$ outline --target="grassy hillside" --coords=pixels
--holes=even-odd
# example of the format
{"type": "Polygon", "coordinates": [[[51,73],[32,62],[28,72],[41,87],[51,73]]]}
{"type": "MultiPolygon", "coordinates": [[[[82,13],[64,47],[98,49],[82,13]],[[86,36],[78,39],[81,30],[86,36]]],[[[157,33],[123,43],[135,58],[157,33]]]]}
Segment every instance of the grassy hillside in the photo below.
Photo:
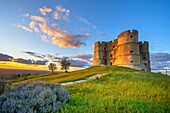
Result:
{"type": "Polygon", "coordinates": [[[89,68],[81,70],[71,72],[67,73],[63,73],[51,74],[47,74],[35,75],[22,78],[16,79],[18,80],[13,80],[13,82],[12,80],[13,84],[17,84],[22,82],[33,81],[37,80],[39,81],[52,82],[56,83],[57,82],[61,83],[59,82],[65,82],[77,80],[86,78],[93,75],[106,72],[108,73],[107,70],[106,70],[102,67],[92,67],[90,68],[89,68]]]}
{"type": "Polygon", "coordinates": [[[81,70],[69,73],[63,73],[52,75],[41,75],[25,78],[28,80],[20,79],[12,82],[15,83],[19,83],[22,81],[40,80],[50,82],[58,82],[71,81],[84,78],[100,73],[107,73],[107,75],[99,79],[78,84],[71,85],[69,86],[65,86],[69,91],[71,95],[71,99],[69,103],[61,109],[61,113],[89,113],[122,112],[147,112],[154,113],[152,112],[163,113],[170,112],[170,77],[165,75],[158,74],[149,72],[139,71],[127,68],[110,66],[105,66],[101,67],[93,67],[83,70],[81,70]]]}

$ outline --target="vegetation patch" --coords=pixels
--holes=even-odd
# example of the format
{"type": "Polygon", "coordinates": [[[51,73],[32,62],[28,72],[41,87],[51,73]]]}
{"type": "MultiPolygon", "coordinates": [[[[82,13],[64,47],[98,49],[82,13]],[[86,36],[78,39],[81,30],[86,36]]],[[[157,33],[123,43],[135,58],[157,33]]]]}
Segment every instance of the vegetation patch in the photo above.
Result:
{"type": "Polygon", "coordinates": [[[10,113],[8,112],[15,113],[37,113],[35,112],[43,113],[56,112],[60,110],[61,106],[65,105],[67,101],[71,100],[70,99],[70,96],[68,91],[60,86],[55,84],[46,83],[42,82],[37,82],[33,81],[35,82],[30,82],[21,84],[12,89],[9,90],[3,93],[0,97],[0,112],[3,113],[10,113]]]}

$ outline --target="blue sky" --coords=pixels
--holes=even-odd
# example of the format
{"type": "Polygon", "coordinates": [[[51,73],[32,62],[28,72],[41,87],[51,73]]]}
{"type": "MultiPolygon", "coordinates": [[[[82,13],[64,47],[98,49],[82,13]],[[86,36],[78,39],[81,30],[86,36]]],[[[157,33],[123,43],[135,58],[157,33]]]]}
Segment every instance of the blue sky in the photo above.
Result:
{"type": "MultiPolygon", "coordinates": [[[[115,39],[122,31],[136,29],[139,31],[139,40],[144,41],[149,41],[150,45],[150,53],[156,54],[157,53],[165,53],[169,55],[170,51],[169,47],[170,37],[169,39],[170,27],[170,0],[103,0],[53,0],[49,1],[45,0],[38,1],[28,0],[30,1],[22,0],[5,0],[1,1],[0,10],[1,17],[0,26],[1,24],[0,31],[0,53],[7,54],[16,58],[33,59],[37,60],[38,58],[29,54],[25,54],[23,51],[31,52],[35,52],[41,54],[46,54],[55,55],[56,53],[60,56],[74,56],[82,54],[93,54],[93,44],[97,41],[109,41],[115,39]],[[48,33],[44,33],[40,28],[38,28],[39,24],[44,24],[41,21],[33,20],[33,16],[38,16],[44,18],[48,27],[52,28],[52,24],[56,28],[58,35],[63,35],[67,38],[60,40],[66,45],[60,45],[60,42],[56,41],[56,39],[52,40],[53,36],[50,37],[48,33]],[[53,11],[46,12],[44,15],[40,10],[40,8],[49,8],[53,11]],[[36,21],[36,25],[31,29],[29,25],[31,21],[36,21]],[[54,19],[54,15],[55,11],[58,15],[57,19],[54,19]],[[40,31],[35,33],[34,29],[36,26],[40,31]],[[29,28],[24,31],[23,27],[29,28]],[[69,42],[74,39],[76,39],[72,42],[69,42]],[[43,34],[45,38],[42,39],[43,34]],[[28,31],[31,30],[32,32],[28,31]]],[[[51,35],[55,35],[54,33],[51,35]]]]}

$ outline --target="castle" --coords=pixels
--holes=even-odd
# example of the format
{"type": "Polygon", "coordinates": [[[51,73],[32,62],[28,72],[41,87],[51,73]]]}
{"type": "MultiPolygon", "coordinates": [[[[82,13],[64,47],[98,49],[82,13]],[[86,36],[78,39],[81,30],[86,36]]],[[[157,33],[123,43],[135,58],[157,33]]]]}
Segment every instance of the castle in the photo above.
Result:
{"type": "Polygon", "coordinates": [[[143,43],[140,41],[138,41],[138,31],[136,30],[131,30],[133,31],[128,30],[119,34],[118,38],[113,41],[105,42],[96,42],[94,45],[94,55],[93,64],[94,66],[101,65],[111,65],[128,67],[140,70],[149,71],[151,70],[150,65],[149,47],[149,43],[146,41],[143,42],[143,43]]]}

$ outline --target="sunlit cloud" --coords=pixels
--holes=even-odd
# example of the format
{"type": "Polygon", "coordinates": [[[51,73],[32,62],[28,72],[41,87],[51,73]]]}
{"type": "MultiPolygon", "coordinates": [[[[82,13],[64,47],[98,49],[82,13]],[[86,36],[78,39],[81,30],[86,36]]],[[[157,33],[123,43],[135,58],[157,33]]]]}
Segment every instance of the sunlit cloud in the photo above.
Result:
{"type": "Polygon", "coordinates": [[[63,36],[61,37],[53,37],[52,39],[52,43],[59,46],[60,47],[67,48],[68,47],[73,48],[77,48],[81,46],[85,46],[87,44],[82,40],[85,40],[90,36],[86,34],[84,35],[79,35],[81,34],[76,35],[72,34],[63,34],[63,36]]]}
{"type": "MultiPolygon", "coordinates": [[[[34,61],[36,60],[27,59],[19,58],[15,58],[6,54],[4,54],[0,53],[0,61],[6,61],[17,62],[26,64],[30,64],[43,65],[47,65],[45,64],[49,61],[45,60],[38,60],[34,61]]],[[[38,58],[38,55],[37,56],[38,58]]]]}
{"type": "Polygon", "coordinates": [[[56,9],[59,11],[64,13],[68,16],[70,12],[70,10],[64,8],[59,5],[55,7],[57,8],[56,9]]]}
{"type": "Polygon", "coordinates": [[[32,30],[24,26],[20,25],[15,25],[18,27],[23,29],[24,30],[29,31],[27,32],[32,32],[32,30]]]}
{"type": "Polygon", "coordinates": [[[44,24],[39,24],[41,30],[45,33],[50,37],[52,37],[52,44],[57,45],[60,47],[66,48],[68,47],[72,48],[76,48],[87,44],[83,41],[86,40],[89,36],[89,34],[79,35],[81,34],[75,34],[77,35],[73,34],[66,32],[68,31],[62,30],[59,28],[52,27],[48,27],[46,23],[42,23],[44,24]]]}
{"type": "Polygon", "coordinates": [[[43,17],[39,16],[31,16],[30,19],[35,21],[39,21],[45,23],[46,23],[46,21],[43,17]]]}
{"type": "Polygon", "coordinates": [[[42,23],[44,24],[39,24],[40,29],[45,33],[47,33],[48,29],[48,25],[47,27],[46,23],[42,23]]]}
{"type": "Polygon", "coordinates": [[[53,28],[55,27],[49,29],[47,34],[50,36],[55,37],[63,37],[65,35],[63,33],[65,32],[63,31],[59,28],[53,28]]]}
{"type": "Polygon", "coordinates": [[[31,21],[29,25],[31,29],[32,28],[35,32],[39,32],[38,28],[36,26],[36,22],[35,21],[31,21]]]}
{"type": "Polygon", "coordinates": [[[45,6],[41,8],[39,8],[39,9],[42,15],[46,15],[46,13],[48,13],[52,12],[52,9],[50,8],[46,8],[45,6]]]}
{"type": "MultiPolygon", "coordinates": [[[[26,30],[30,32],[35,31],[33,32],[38,32],[38,34],[40,37],[42,41],[46,42],[50,42],[53,44],[63,48],[76,48],[87,45],[85,41],[91,36],[86,32],[85,32],[82,34],[77,34],[71,33],[67,30],[63,28],[61,29],[59,25],[55,23],[51,23],[52,19],[51,21],[47,16],[46,18],[46,13],[48,13],[52,12],[52,10],[51,8],[43,7],[41,8],[39,8],[39,9],[43,16],[44,17],[40,16],[35,15],[35,16],[28,14],[24,14],[24,16],[28,16],[31,21],[29,24],[30,29],[24,26],[18,25],[18,27],[22,27],[21,28],[26,30]]],[[[56,9],[52,16],[54,21],[54,19],[68,20],[67,19],[68,15],[69,17],[70,10],[64,8],[59,5],[55,7],[57,8],[56,9]]],[[[84,22],[88,23],[88,21],[84,19],[84,22]]],[[[83,18],[82,19],[83,21],[83,18]]]]}
{"type": "Polygon", "coordinates": [[[59,20],[59,14],[56,12],[54,12],[53,17],[54,15],[54,19],[59,20]]]}

